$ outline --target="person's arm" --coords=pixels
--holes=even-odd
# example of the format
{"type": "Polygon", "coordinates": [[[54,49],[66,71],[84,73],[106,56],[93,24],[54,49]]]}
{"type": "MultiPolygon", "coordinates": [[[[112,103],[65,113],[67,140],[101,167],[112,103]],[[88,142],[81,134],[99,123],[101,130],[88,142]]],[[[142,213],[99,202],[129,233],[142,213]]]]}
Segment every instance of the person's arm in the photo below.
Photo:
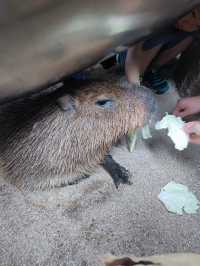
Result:
{"type": "Polygon", "coordinates": [[[140,67],[138,63],[138,57],[135,46],[128,49],[128,51],[125,64],[125,70],[127,78],[130,83],[136,83],[140,84],[140,67]]]}

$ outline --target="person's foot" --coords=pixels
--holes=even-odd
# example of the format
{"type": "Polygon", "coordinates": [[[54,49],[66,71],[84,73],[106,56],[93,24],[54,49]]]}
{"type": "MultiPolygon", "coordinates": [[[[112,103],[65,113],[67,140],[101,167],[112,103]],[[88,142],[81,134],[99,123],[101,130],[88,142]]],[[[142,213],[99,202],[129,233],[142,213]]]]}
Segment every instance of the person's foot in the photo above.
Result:
{"type": "Polygon", "coordinates": [[[163,78],[159,71],[155,71],[151,70],[151,71],[146,72],[143,77],[142,83],[154,91],[155,93],[160,95],[165,93],[166,92],[170,89],[170,84],[168,80],[164,79],[163,78]]]}

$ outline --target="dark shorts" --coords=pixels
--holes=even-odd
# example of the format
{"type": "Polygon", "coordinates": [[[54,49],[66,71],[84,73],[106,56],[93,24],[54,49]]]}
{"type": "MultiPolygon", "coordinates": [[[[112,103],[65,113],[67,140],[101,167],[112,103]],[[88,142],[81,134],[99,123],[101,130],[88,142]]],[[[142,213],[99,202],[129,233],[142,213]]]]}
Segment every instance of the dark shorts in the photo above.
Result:
{"type": "Polygon", "coordinates": [[[188,37],[193,36],[194,36],[198,33],[197,31],[193,32],[187,32],[178,30],[174,28],[172,28],[167,31],[163,32],[160,33],[155,35],[150,38],[146,39],[143,44],[143,49],[144,51],[149,50],[157,46],[162,45],[163,45],[162,50],[166,50],[174,47],[188,37]]]}

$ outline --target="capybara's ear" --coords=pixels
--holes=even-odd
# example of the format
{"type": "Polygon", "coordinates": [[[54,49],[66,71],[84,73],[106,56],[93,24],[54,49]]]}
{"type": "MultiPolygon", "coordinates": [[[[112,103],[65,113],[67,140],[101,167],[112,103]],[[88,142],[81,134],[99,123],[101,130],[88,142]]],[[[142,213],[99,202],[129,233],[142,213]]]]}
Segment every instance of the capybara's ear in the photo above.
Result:
{"type": "Polygon", "coordinates": [[[75,111],[75,103],[74,98],[70,95],[65,95],[57,99],[57,102],[59,106],[63,111],[68,112],[70,113],[75,111]]]}

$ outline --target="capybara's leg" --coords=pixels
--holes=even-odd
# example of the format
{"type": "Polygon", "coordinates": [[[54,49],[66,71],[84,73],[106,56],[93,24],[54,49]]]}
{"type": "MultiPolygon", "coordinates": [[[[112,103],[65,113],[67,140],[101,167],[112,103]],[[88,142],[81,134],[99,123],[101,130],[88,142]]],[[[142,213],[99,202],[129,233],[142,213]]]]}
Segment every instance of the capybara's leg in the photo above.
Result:
{"type": "Polygon", "coordinates": [[[127,170],[119,164],[113,159],[111,155],[107,155],[103,163],[103,166],[106,171],[110,174],[117,189],[120,183],[121,184],[126,184],[131,185],[130,178],[130,174],[128,170],[127,170]]]}

